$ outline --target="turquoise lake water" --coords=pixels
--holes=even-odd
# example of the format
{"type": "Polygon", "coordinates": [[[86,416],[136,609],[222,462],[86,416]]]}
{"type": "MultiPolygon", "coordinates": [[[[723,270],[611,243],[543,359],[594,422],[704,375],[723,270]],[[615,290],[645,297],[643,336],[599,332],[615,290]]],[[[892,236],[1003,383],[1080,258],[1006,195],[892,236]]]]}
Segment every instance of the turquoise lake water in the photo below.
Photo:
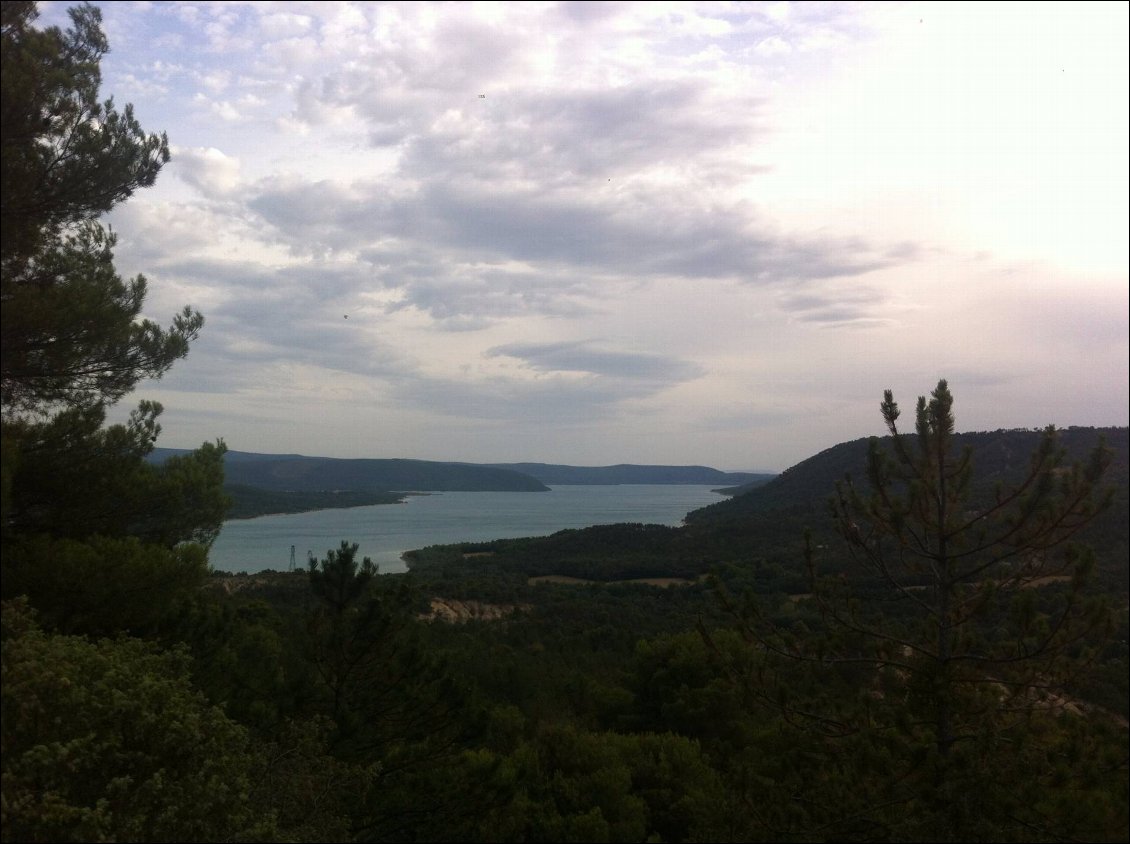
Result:
{"type": "Polygon", "coordinates": [[[323,558],[328,550],[338,548],[342,540],[359,543],[361,556],[369,556],[384,574],[407,571],[401,557],[404,552],[436,544],[548,535],[564,529],[625,522],[679,525],[688,512],[724,499],[709,486],[687,485],[554,486],[549,492],[447,492],[409,497],[404,503],[261,517],[226,522],[210,553],[211,564],[220,571],[255,572],[267,569],[288,570],[293,545],[296,565],[304,568],[309,553],[323,558]]]}

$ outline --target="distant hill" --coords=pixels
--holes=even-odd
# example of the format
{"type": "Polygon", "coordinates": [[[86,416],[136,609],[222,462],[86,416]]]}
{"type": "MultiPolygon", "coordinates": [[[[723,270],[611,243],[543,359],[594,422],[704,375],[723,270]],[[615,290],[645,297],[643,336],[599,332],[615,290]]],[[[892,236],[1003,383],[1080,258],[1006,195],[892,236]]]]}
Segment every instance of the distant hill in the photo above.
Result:
{"type": "MultiPolygon", "coordinates": [[[[827,547],[826,554],[838,553],[844,547],[834,532],[828,503],[838,482],[849,472],[857,485],[866,487],[867,438],[834,446],[794,466],[766,484],[688,514],[684,522],[700,548],[717,551],[720,557],[745,553],[796,561],[799,570],[801,541],[806,530],[811,530],[814,544],[827,547]]],[[[1113,505],[1080,533],[1077,539],[1095,550],[1099,583],[1116,594],[1125,594],[1130,540],[1130,447],[1127,428],[1068,428],[1060,431],[1060,440],[1070,462],[1083,461],[1102,437],[1114,454],[1104,485],[1114,489],[1113,505]]],[[[1007,430],[955,435],[958,448],[967,445],[973,448],[973,470],[972,505],[987,504],[998,482],[1009,488],[1026,474],[1042,433],[1030,430],[1007,430]]]]}
{"type": "MultiPolygon", "coordinates": [[[[341,459],[295,455],[272,455],[229,451],[225,456],[225,483],[264,490],[294,492],[339,491],[369,492],[382,491],[547,491],[547,487],[535,478],[513,471],[469,464],[400,459],[341,459]]],[[[184,451],[175,449],[156,449],[150,459],[157,462],[184,451]]]]}
{"type": "MultiPolygon", "coordinates": [[[[225,454],[225,479],[227,484],[277,491],[298,492],[336,490],[367,491],[545,491],[548,485],[688,484],[752,488],[771,480],[776,475],[765,473],[725,472],[705,466],[620,465],[592,467],[537,463],[484,464],[396,459],[339,459],[288,454],[282,455],[230,451],[225,454]]],[[[158,463],[185,450],[157,448],[150,459],[158,463]]]]}
{"type": "Polygon", "coordinates": [[[775,475],[766,473],[726,472],[703,466],[679,466],[622,464],[599,467],[583,467],[567,465],[536,463],[511,463],[507,464],[487,464],[493,467],[515,471],[531,476],[548,485],[688,484],[742,486],[751,488],[770,481],[775,475]]]}
{"type": "MultiPolygon", "coordinates": [[[[857,484],[866,484],[868,438],[836,445],[800,463],[758,487],[688,514],[682,527],[630,524],[610,525],[560,532],[551,536],[419,549],[405,556],[414,572],[469,560],[473,571],[486,567],[500,571],[516,571],[528,577],[554,575],[588,579],[606,583],[631,578],[681,578],[693,580],[717,572],[734,595],[753,587],[764,593],[802,594],[808,587],[804,553],[805,537],[809,532],[823,572],[850,571],[852,562],[835,530],[828,504],[837,482],[849,473],[857,484]]],[[[1069,462],[1083,461],[1102,437],[1114,454],[1104,485],[1114,489],[1113,503],[1077,536],[1078,541],[1094,549],[1096,562],[1095,588],[1109,595],[1126,595],[1130,537],[1130,446],[1127,428],[1070,428],[1060,431],[1069,462]]],[[[955,435],[958,448],[967,445],[973,448],[972,507],[992,496],[998,480],[1007,488],[1025,476],[1042,434],[1036,430],[1009,430],[955,435]]]]}
{"type": "MultiPolygon", "coordinates": [[[[824,505],[834,492],[836,483],[850,473],[857,484],[865,481],[869,438],[843,443],[825,450],[787,470],[766,483],[747,486],[734,491],[734,497],[688,514],[687,523],[703,523],[777,511],[793,511],[824,512],[824,505]]],[[[998,481],[1009,483],[1021,478],[1029,467],[1029,461],[1042,436],[1041,431],[1022,429],[956,434],[954,454],[967,445],[973,449],[974,472],[977,488],[987,491],[998,481]]],[[[1089,428],[1074,427],[1060,430],[1060,444],[1066,449],[1069,461],[1083,460],[1102,436],[1115,454],[1114,463],[1108,475],[1108,482],[1125,491],[1129,448],[1127,428],[1089,428]]]]}

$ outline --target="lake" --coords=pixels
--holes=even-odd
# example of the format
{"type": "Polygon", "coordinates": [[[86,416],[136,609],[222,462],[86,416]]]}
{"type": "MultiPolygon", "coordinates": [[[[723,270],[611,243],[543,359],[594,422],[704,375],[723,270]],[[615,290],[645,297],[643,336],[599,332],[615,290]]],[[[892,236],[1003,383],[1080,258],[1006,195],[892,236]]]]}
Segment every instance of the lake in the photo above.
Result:
{"type": "Polygon", "coordinates": [[[226,522],[209,555],[214,569],[232,572],[257,572],[265,569],[288,570],[293,546],[296,565],[304,569],[309,552],[322,559],[343,540],[360,544],[359,557],[370,557],[382,573],[401,573],[408,570],[400,557],[404,552],[432,545],[546,535],[565,529],[623,522],[680,525],[687,513],[725,498],[706,485],[578,485],[552,487],[549,492],[446,492],[408,497],[404,503],[270,516],[226,522]]]}

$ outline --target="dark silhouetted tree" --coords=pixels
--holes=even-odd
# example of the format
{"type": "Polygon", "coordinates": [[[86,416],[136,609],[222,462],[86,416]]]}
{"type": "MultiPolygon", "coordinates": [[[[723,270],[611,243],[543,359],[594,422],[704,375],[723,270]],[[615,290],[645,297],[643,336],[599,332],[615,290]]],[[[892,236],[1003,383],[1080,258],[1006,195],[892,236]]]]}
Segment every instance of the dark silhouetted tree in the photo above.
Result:
{"type": "Polygon", "coordinates": [[[1106,637],[1111,617],[1104,602],[1086,590],[1093,554],[1071,541],[1110,501],[1099,487],[1111,457],[1100,442],[1086,462],[1068,466],[1054,427],[1047,428],[1023,479],[1012,488],[977,486],[970,451],[953,454],[953,397],[943,379],[929,397],[919,397],[913,436],[898,430],[899,408],[888,390],[880,407],[890,437],[871,441],[864,484],[846,477],[830,503],[834,524],[847,549],[848,560],[834,558],[836,574],[822,575],[817,554],[834,555],[806,545],[811,597],[824,624],[815,631],[776,609],[748,599],[740,627],[759,657],[744,678],[762,701],[818,740],[806,752],[835,759],[821,779],[807,794],[815,810],[804,821],[823,834],[879,834],[953,840],[1043,835],[1108,836],[1110,815],[1085,819],[1051,810],[1054,779],[1081,806],[1090,798],[1081,768],[1064,763],[1091,739],[1067,720],[1055,717],[1069,709],[1071,684],[1106,637]],[[847,774],[868,759],[872,770],[847,774]]]}
{"type": "Polygon", "coordinates": [[[128,105],[119,112],[112,100],[99,101],[100,60],[109,48],[100,27],[101,11],[87,3],[71,10],[71,29],[33,27],[37,11],[33,2],[5,2],[2,7],[2,119],[0,123],[0,247],[0,345],[0,380],[5,418],[22,413],[44,413],[58,407],[94,407],[121,399],[143,378],[159,377],[184,355],[204,322],[200,314],[186,307],[166,330],[140,316],[147,291],[144,277],[124,281],[112,266],[115,237],[97,219],[139,188],[151,185],[169,156],[166,137],[144,133],[128,105]]]}
{"type": "Polygon", "coordinates": [[[166,585],[191,589],[207,572],[203,552],[177,549],[183,542],[209,546],[218,532],[229,504],[222,492],[224,447],[221,441],[156,467],[147,461],[158,435],[161,404],[143,401],[125,424],[105,427],[106,409],[146,378],[159,377],[188,351],[204,320],[187,307],[166,330],[140,317],[147,285],[142,277],[124,282],[113,266],[113,237],[97,219],[138,189],[151,185],[169,156],[166,137],[143,133],[129,106],[119,111],[111,100],[99,101],[100,61],[108,49],[98,9],[86,3],[70,10],[71,28],[37,28],[34,2],[3,3],[0,150],[2,249],[0,256],[0,418],[3,436],[2,487],[3,595],[29,594],[48,624],[63,619],[74,632],[109,633],[103,623],[113,615],[93,607],[108,595],[149,605],[122,611],[124,630],[168,604],[157,559],[170,563],[166,585]],[[101,619],[87,630],[72,625],[78,618],[101,619]]]}

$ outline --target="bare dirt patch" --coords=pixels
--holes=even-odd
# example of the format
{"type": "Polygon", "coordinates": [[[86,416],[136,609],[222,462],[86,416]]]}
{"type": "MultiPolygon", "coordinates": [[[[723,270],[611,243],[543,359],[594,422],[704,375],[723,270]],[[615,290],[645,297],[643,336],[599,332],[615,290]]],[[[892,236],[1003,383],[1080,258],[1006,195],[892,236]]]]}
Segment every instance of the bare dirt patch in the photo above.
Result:
{"type": "Polygon", "coordinates": [[[305,570],[297,572],[263,572],[256,574],[249,574],[241,573],[225,577],[210,577],[204,585],[204,589],[218,590],[230,595],[245,591],[249,592],[271,587],[282,587],[298,589],[306,588],[308,583],[305,570]]]}
{"type": "Polygon", "coordinates": [[[602,585],[623,584],[639,584],[650,585],[665,588],[673,586],[691,585],[697,581],[691,579],[670,577],[664,578],[641,578],[610,581],[599,581],[560,575],[547,575],[543,576],[530,577],[527,582],[532,585],[540,583],[551,583],[569,585],[577,585],[598,584],[602,585]]]}
{"type": "Polygon", "coordinates": [[[1068,582],[1072,580],[1072,576],[1068,575],[1056,575],[1037,578],[1020,585],[1020,588],[1037,588],[1051,583],[1060,582],[1068,582]]]}
{"type": "Polygon", "coordinates": [[[531,607],[527,604],[493,604],[472,600],[466,601],[455,599],[432,598],[430,602],[430,611],[418,617],[423,621],[441,621],[449,623],[462,623],[470,621],[495,621],[503,619],[517,612],[528,611],[531,607]]]}

